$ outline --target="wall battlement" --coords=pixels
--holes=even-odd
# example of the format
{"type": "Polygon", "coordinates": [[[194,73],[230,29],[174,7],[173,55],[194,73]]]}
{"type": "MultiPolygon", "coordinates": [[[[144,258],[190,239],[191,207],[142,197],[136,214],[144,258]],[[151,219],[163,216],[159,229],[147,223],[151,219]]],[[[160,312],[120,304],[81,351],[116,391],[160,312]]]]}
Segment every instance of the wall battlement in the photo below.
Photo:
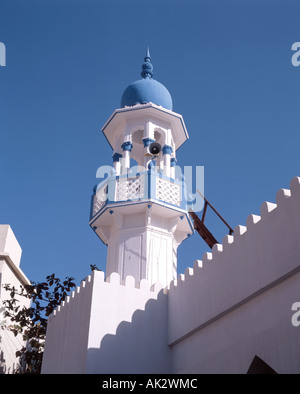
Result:
{"type": "MultiPolygon", "coordinates": [[[[124,347],[133,342],[141,341],[140,347],[147,342],[144,337],[150,336],[151,329],[160,330],[163,322],[162,316],[166,317],[166,296],[162,285],[158,283],[151,286],[148,281],[144,279],[138,282],[131,276],[126,277],[125,281],[121,281],[118,273],[113,273],[105,280],[103,271],[94,271],[81,284],[53,313],[49,318],[42,373],[91,373],[99,371],[99,363],[94,361],[95,357],[103,363],[101,370],[104,371],[113,365],[118,366],[120,373],[128,368],[133,373],[131,364],[118,365],[118,356],[120,356],[118,349],[108,350],[108,356],[106,352],[106,343],[110,342],[112,338],[116,338],[114,342],[122,341],[123,330],[120,339],[120,328],[129,323],[131,327],[130,333],[125,335],[132,336],[131,340],[126,339],[124,347]],[[147,310],[148,317],[151,323],[144,327],[145,321],[140,317],[140,313],[147,310]],[[160,302],[155,304],[159,296],[160,302]]],[[[162,360],[168,359],[167,338],[165,334],[164,346],[160,346],[159,351],[164,353],[162,360]]],[[[144,365],[145,361],[141,360],[139,364],[142,371],[146,371],[144,365]]],[[[154,364],[152,368],[158,368],[158,364],[154,364]]],[[[149,353],[154,352],[155,345],[149,353]]],[[[161,368],[166,368],[167,362],[161,368]]]]}
{"type": "Polygon", "coordinates": [[[192,268],[187,268],[184,274],[179,275],[176,281],[171,282],[169,297],[169,343],[174,344],[218,318],[295,273],[300,269],[299,257],[300,253],[300,177],[294,177],[290,183],[290,190],[280,189],[276,195],[276,203],[264,202],[261,206],[260,215],[249,215],[246,222],[246,226],[237,226],[234,231],[234,236],[224,236],[222,244],[215,244],[211,253],[204,253],[202,260],[196,260],[192,268]]]}
{"type": "Polygon", "coordinates": [[[245,226],[237,225],[232,236],[225,236],[222,243],[215,245],[210,253],[204,253],[202,260],[198,260],[166,288],[158,283],[150,286],[147,280],[136,282],[130,275],[122,282],[118,273],[112,273],[106,280],[103,272],[95,271],[74,291],[49,319],[42,373],[246,373],[255,355],[260,357],[279,373],[299,373],[299,353],[297,345],[300,331],[291,324],[291,305],[299,299],[300,267],[300,177],[291,179],[290,190],[280,189],[276,195],[276,203],[264,202],[261,206],[260,215],[248,215],[245,226]]]}
{"type": "Polygon", "coordinates": [[[109,276],[105,279],[105,273],[102,271],[93,271],[91,275],[87,276],[75,290],[71,292],[70,296],[67,296],[66,298],[49,317],[49,321],[53,320],[57,316],[68,307],[71,303],[76,303],[80,296],[91,295],[93,283],[92,277],[93,279],[96,274],[97,276],[97,283],[98,285],[102,283],[102,286],[124,287],[124,291],[127,288],[131,290],[135,289],[137,293],[138,292],[146,293],[147,295],[151,294],[151,298],[157,298],[157,295],[162,289],[165,295],[167,293],[167,289],[163,287],[161,283],[156,283],[152,285],[145,278],[140,281],[136,281],[134,277],[130,276],[126,276],[125,280],[121,280],[120,275],[114,272],[109,276]]]}

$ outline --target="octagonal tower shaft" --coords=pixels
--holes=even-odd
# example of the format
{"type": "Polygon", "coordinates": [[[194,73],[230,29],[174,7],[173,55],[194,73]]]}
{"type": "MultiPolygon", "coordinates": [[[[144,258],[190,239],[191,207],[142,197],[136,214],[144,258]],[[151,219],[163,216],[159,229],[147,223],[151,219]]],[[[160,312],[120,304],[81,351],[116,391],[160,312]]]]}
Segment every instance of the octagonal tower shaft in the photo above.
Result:
{"type": "Polygon", "coordinates": [[[94,230],[104,243],[108,245],[108,249],[106,273],[118,272],[123,280],[130,274],[137,280],[148,279],[151,283],[160,282],[166,286],[177,276],[177,248],[183,240],[193,233],[193,227],[188,212],[188,206],[185,194],[184,184],[181,177],[176,179],[175,169],[176,159],[176,149],[188,138],[182,117],[178,114],[150,103],[122,109],[117,109],[102,129],[114,151],[113,157],[114,173],[98,185],[94,192],[90,224],[94,230]],[[153,154],[150,148],[153,143],[157,143],[160,148],[153,154]]]}

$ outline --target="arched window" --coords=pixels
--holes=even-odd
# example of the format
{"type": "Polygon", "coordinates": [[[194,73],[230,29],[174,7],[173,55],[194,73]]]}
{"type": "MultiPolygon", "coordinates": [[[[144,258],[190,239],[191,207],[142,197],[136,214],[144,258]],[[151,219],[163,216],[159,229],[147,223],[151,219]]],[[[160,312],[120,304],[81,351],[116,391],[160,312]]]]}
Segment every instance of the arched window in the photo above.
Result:
{"type": "Polygon", "coordinates": [[[256,354],[255,357],[253,359],[247,372],[247,374],[276,374],[278,373],[274,370],[265,362],[259,357],[256,354]]]}

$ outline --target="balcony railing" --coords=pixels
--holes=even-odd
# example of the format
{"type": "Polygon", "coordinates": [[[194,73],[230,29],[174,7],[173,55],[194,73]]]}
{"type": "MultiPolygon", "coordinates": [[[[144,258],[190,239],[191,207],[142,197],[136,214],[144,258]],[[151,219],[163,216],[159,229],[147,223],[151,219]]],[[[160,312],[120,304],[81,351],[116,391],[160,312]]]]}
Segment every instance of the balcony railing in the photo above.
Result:
{"type": "Polygon", "coordinates": [[[184,195],[183,184],[182,182],[166,177],[160,173],[155,171],[150,170],[148,171],[139,173],[134,176],[124,175],[110,177],[98,185],[92,199],[91,219],[108,204],[113,204],[117,202],[142,201],[157,200],[158,202],[168,204],[179,208],[186,209],[187,205],[184,195]]]}

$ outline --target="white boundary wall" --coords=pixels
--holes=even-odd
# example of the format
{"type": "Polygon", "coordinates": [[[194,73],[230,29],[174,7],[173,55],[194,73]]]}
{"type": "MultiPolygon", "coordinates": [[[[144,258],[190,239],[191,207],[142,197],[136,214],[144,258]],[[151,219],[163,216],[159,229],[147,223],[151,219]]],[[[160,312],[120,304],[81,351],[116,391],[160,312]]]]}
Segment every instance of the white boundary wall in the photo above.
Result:
{"type": "Polygon", "coordinates": [[[277,204],[264,202],[261,207],[261,216],[251,215],[247,218],[247,227],[237,226],[233,236],[226,236],[223,240],[223,245],[216,244],[210,253],[205,253],[201,261],[196,261],[193,269],[189,269],[172,284],[169,294],[169,343],[173,349],[173,368],[175,372],[214,373],[246,373],[255,354],[260,357],[279,373],[300,373],[300,327],[294,327],[291,322],[292,313],[291,306],[300,299],[300,178],[292,178],[290,186],[291,190],[280,189],[276,196],[277,204]]]}
{"type": "Polygon", "coordinates": [[[120,283],[119,275],[114,273],[105,282],[103,273],[94,271],[92,276],[67,300],[49,320],[42,373],[242,373],[246,373],[255,355],[261,358],[279,373],[300,373],[300,328],[292,325],[292,304],[300,299],[300,177],[291,180],[291,190],[280,189],[276,196],[277,204],[264,202],[261,207],[261,216],[251,215],[247,218],[247,226],[237,226],[233,236],[226,236],[221,244],[215,245],[211,253],[207,253],[173,283],[169,289],[162,289],[159,284],[150,287],[144,280],[136,284],[132,277],[127,277],[124,283],[120,283]]]}
{"type": "Polygon", "coordinates": [[[120,283],[119,274],[113,272],[105,282],[103,272],[93,271],[92,276],[88,277],[77,289],[49,319],[42,373],[149,373],[170,372],[170,350],[167,345],[167,298],[160,284],[156,284],[150,287],[147,280],[143,280],[136,284],[133,277],[128,276],[124,283],[120,283]]]}

